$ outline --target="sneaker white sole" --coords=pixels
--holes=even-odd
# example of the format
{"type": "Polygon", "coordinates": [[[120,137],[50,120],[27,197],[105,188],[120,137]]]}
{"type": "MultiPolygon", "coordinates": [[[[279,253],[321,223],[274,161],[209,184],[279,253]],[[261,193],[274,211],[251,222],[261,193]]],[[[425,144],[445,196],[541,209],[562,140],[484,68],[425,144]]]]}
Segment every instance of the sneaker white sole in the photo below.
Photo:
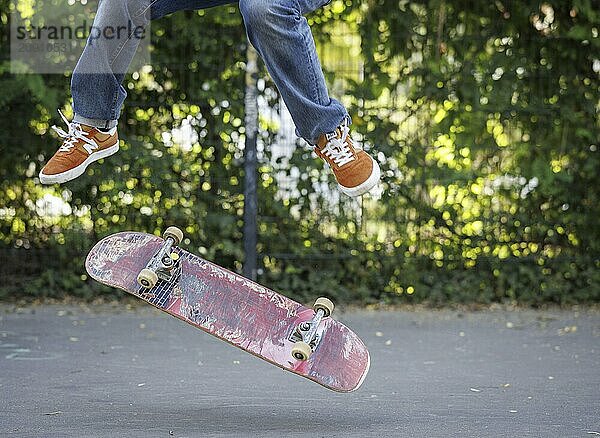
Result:
{"type": "Polygon", "coordinates": [[[374,187],[376,186],[380,179],[381,173],[380,168],[377,162],[372,157],[373,165],[372,173],[366,181],[355,187],[350,188],[342,185],[338,184],[341,191],[350,197],[354,197],[362,195],[370,191],[374,187]]]}
{"type": "Polygon", "coordinates": [[[39,175],[40,182],[43,184],[48,184],[63,183],[74,179],[82,175],[90,164],[96,161],[114,154],[119,150],[118,140],[114,145],[100,151],[90,154],[86,160],[79,165],[62,173],[51,175],[47,175],[41,172],[39,175]]]}

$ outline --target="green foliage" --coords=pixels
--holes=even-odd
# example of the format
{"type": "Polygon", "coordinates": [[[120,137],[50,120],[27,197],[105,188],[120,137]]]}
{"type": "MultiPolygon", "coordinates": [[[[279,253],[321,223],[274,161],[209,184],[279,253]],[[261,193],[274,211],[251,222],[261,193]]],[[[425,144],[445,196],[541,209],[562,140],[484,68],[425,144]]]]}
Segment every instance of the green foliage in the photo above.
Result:
{"type": "MultiPolygon", "coordinates": [[[[363,134],[366,148],[384,153],[379,162],[384,170],[385,192],[378,204],[366,200],[358,206],[346,201],[335,211],[326,196],[309,203],[303,196],[287,201],[297,209],[308,231],[301,238],[313,240],[311,247],[323,248],[322,222],[335,224],[326,235],[339,238],[331,255],[345,255],[348,237],[361,267],[366,265],[375,251],[382,263],[372,265],[369,278],[353,281],[343,277],[345,258],[331,268],[339,284],[357,291],[366,285],[372,299],[426,301],[438,303],[450,301],[516,301],[524,303],[597,301],[600,293],[597,272],[600,249],[599,203],[600,161],[598,154],[600,85],[597,52],[599,15],[589,2],[537,2],[409,1],[383,1],[364,4],[332,3],[339,15],[314,19],[324,45],[335,37],[337,17],[359,34],[364,65],[363,80],[336,70],[335,64],[328,78],[344,82],[356,132],[363,134]],[[348,222],[358,230],[347,229],[348,222]]],[[[288,171],[312,176],[298,183],[300,194],[309,194],[323,179],[319,163],[314,163],[304,151],[296,151],[288,171]]]]}
{"type": "MultiPolygon", "coordinates": [[[[462,0],[334,2],[309,17],[329,82],[353,115],[353,133],[364,140],[364,148],[380,155],[385,190],[379,200],[338,199],[334,181],[307,149],[298,146],[288,159],[274,156],[278,119],[263,114],[259,142],[259,251],[262,267],[259,282],[305,302],[324,294],[344,303],[453,302],[516,302],[533,305],[596,302],[600,300],[599,149],[600,76],[598,62],[600,15],[589,0],[534,2],[480,2],[462,0]],[[339,68],[343,61],[353,68],[339,68]]],[[[237,6],[226,6],[198,12],[181,12],[152,23],[153,63],[127,77],[124,84],[129,94],[120,122],[121,151],[102,165],[91,166],[86,175],[61,187],[40,187],[35,178],[41,166],[59,144],[48,128],[58,121],[56,107],[70,112],[68,78],[55,75],[10,75],[9,68],[8,0],[1,0],[0,110],[7,116],[0,120],[0,298],[74,295],[87,298],[117,293],[86,279],[83,262],[87,250],[103,235],[127,229],[160,233],[168,224],[184,228],[186,248],[233,270],[241,271],[242,247],[245,33],[237,6]]],[[[260,92],[266,104],[278,110],[276,91],[263,69],[260,92]]]]}

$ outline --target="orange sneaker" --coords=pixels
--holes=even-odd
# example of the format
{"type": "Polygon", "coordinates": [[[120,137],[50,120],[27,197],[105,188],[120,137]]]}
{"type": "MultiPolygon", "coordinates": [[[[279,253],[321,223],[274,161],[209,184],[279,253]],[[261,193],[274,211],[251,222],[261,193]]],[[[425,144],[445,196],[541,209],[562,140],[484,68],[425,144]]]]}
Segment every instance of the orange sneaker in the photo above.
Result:
{"type": "Polygon", "coordinates": [[[380,178],[380,169],[378,163],[369,155],[364,151],[355,147],[351,139],[348,135],[349,129],[346,121],[333,132],[326,134],[320,136],[314,149],[317,155],[327,162],[334,174],[341,191],[349,196],[355,197],[366,193],[374,187],[378,182],[380,178]]]}
{"type": "Polygon", "coordinates": [[[102,158],[107,157],[119,151],[119,145],[116,127],[107,132],[103,132],[93,127],[73,122],[68,122],[64,115],[60,113],[62,118],[68,126],[68,133],[56,126],[52,127],[64,141],[58,150],[42,169],[39,174],[40,182],[46,184],[62,183],[72,180],[84,173],[89,164],[102,158]]]}

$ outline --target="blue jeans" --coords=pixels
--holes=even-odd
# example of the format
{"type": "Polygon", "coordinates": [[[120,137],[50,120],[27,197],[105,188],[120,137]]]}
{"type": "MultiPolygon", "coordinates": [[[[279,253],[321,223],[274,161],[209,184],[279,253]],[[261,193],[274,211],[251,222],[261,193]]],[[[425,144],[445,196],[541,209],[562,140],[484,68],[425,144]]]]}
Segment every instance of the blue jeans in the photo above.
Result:
{"type": "MultiPolygon", "coordinates": [[[[297,134],[313,144],[320,134],[334,131],[348,115],[343,105],[329,96],[311,32],[305,15],[326,4],[331,0],[240,0],[239,5],[249,40],[261,56],[295,123],[297,134]]],[[[72,76],[71,87],[75,114],[74,121],[100,128],[111,128],[115,126],[127,93],[121,83],[139,45],[139,39],[126,36],[116,39],[89,39],[72,76]]],[[[97,30],[117,26],[142,28],[152,20],[182,9],[202,9],[235,2],[231,0],[101,0],[93,25],[97,30]]]]}

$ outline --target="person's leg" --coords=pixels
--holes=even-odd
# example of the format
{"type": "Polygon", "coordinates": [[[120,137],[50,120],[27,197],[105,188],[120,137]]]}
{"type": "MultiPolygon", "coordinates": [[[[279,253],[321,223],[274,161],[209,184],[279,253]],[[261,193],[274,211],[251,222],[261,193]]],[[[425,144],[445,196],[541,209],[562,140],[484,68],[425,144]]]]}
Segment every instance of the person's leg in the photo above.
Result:
{"type": "Polygon", "coordinates": [[[101,0],[94,21],[86,46],[72,75],[71,86],[75,116],[73,121],[98,128],[109,129],[116,126],[120,111],[127,94],[125,89],[121,84],[142,40],[149,42],[150,35],[144,30],[150,21],[182,9],[202,9],[235,2],[233,0],[101,0]]]}
{"type": "Polygon", "coordinates": [[[73,121],[98,128],[109,129],[116,126],[121,107],[127,94],[121,83],[142,39],[150,37],[144,32],[150,18],[151,0],[101,0],[93,24],[88,41],[73,73],[71,81],[71,90],[75,115],[73,121]]]}
{"type": "Polygon", "coordinates": [[[359,196],[369,191],[379,182],[380,170],[376,161],[364,151],[355,147],[349,135],[350,117],[342,104],[329,96],[325,80],[316,51],[313,37],[305,15],[326,4],[328,0],[240,0],[240,8],[246,27],[248,38],[262,57],[268,70],[285,102],[295,123],[297,134],[314,146],[315,153],[327,163],[332,170],[341,190],[349,196],[359,196]]]}
{"type": "Polygon", "coordinates": [[[73,74],[71,84],[74,112],[74,119],[70,122],[60,113],[69,130],[52,126],[62,140],[61,146],[40,171],[39,178],[41,183],[50,184],[67,182],[81,175],[91,163],[116,153],[119,149],[119,141],[116,128],[119,111],[126,94],[121,82],[140,42],[140,37],[147,37],[144,33],[144,28],[148,21],[148,12],[151,4],[151,0],[101,0],[86,45],[73,74]]]}
{"type": "Polygon", "coordinates": [[[345,119],[349,119],[347,111],[341,103],[329,96],[321,66],[316,51],[313,37],[305,15],[328,3],[329,0],[240,0],[239,4],[250,42],[257,49],[286,104],[295,123],[297,134],[313,144],[317,143],[318,138],[321,134],[334,131],[345,119]]]}
{"type": "Polygon", "coordinates": [[[116,124],[126,93],[121,84],[142,39],[150,37],[144,31],[150,20],[183,9],[200,9],[233,2],[229,0],[101,0],[94,21],[86,46],[72,75],[71,88],[75,115],[71,123],[60,113],[69,130],[53,127],[62,140],[61,146],[41,170],[39,174],[40,182],[44,184],[62,183],[73,179],[84,173],[88,165],[102,158],[106,158],[120,150],[116,124]]]}

